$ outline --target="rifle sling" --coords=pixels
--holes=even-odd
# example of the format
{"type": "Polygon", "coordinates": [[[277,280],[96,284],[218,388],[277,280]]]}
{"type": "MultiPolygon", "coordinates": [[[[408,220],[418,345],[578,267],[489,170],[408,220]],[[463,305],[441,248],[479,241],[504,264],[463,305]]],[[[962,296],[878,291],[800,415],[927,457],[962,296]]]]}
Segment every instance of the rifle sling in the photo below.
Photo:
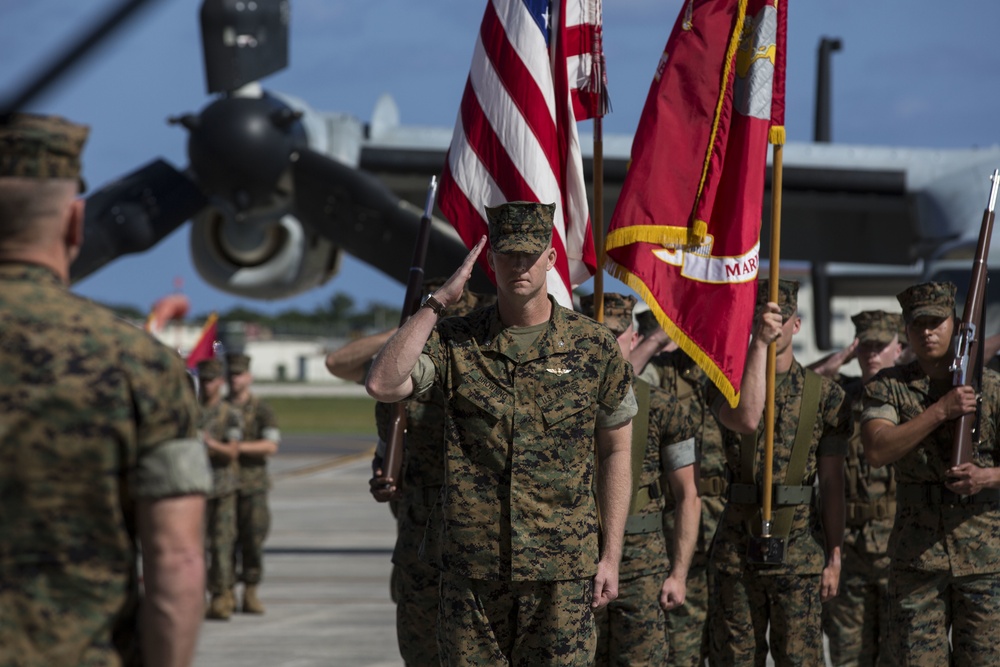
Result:
{"type": "MultiPolygon", "coordinates": [[[[783,482],[780,486],[791,491],[791,487],[799,487],[804,479],[806,466],[821,397],[822,382],[819,375],[808,369],[803,369],[805,377],[795,438],[783,482]]],[[[750,434],[743,434],[741,441],[741,460],[743,487],[752,487],[756,490],[754,467],[758,436],[757,432],[750,434]]],[[[772,536],[787,538],[789,534],[796,507],[801,502],[781,507],[772,513],[772,536]]],[[[759,515],[756,520],[750,520],[751,534],[758,535],[760,528],[759,515]]],[[[786,493],[787,500],[797,499],[800,494],[786,493]]],[[[761,496],[757,493],[758,503],[761,496]]]]}
{"type": "MultiPolygon", "coordinates": [[[[650,399],[650,385],[643,380],[637,379],[634,384],[634,389],[638,410],[632,422],[632,441],[631,454],[632,470],[631,499],[628,513],[631,517],[643,508],[639,503],[640,483],[643,463],[648,442],[650,399]]],[[[649,497],[646,493],[644,505],[649,502],[649,497]]]]}

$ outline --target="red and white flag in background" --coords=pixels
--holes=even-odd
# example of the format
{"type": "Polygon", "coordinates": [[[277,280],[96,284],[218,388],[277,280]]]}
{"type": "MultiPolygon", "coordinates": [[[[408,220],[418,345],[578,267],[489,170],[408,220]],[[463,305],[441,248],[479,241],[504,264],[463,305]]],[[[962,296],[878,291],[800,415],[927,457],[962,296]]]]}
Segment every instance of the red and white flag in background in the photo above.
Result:
{"type": "MultiPolygon", "coordinates": [[[[440,185],[440,208],[469,248],[488,232],[484,208],[510,201],[529,201],[556,204],[553,241],[558,256],[555,268],[548,274],[548,290],[560,304],[572,308],[571,289],[594,275],[596,263],[576,121],[602,114],[601,82],[595,80],[594,62],[599,58],[601,11],[599,0],[489,0],[483,19],[440,185]]],[[[480,263],[493,279],[483,252],[480,263]]]]}

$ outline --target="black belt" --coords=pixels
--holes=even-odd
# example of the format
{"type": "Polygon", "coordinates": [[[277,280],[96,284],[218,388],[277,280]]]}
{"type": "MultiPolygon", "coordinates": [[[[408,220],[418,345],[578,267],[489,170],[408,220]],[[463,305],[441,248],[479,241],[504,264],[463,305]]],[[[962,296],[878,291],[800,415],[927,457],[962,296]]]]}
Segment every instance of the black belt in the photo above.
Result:
{"type": "Polygon", "coordinates": [[[996,503],[1000,503],[1000,489],[985,489],[976,494],[966,496],[958,494],[938,484],[899,484],[896,491],[896,502],[917,505],[962,505],[996,503]]]}

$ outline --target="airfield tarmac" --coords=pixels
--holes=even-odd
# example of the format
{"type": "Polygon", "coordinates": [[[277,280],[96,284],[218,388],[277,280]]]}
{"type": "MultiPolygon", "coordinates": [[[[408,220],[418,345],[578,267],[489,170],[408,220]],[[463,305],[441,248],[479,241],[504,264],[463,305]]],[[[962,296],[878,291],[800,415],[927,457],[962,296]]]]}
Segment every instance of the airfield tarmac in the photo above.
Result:
{"type": "Polygon", "coordinates": [[[367,493],[373,439],[338,436],[285,436],[281,451],[270,464],[273,481],[271,496],[272,529],[265,547],[265,576],[259,592],[268,612],[262,616],[235,614],[230,621],[207,621],[203,624],[195,663],[196,667],[397,667],[401,665],[395,639],[395,607],[389,597],[390,558],[395,536],[395,524],[387,506],[376,504],[367,493]]]}
{"type": "Polygon", "coordinates": [[[370,437],[285,435],[280,452],[270,463],[273,485],[270,498],[272,517],[271,534],[265,546],[265,577],[259,593],[268,611],[262,616],[235,614],[230,621],[207,621],[203,624],[194,666],[199,667],[402,667],[395,635],[395,607],[389,596],[390,559],[395,537],[395,523],[387,507],[374,502],[367,491],[374,440],[370,437]]]}

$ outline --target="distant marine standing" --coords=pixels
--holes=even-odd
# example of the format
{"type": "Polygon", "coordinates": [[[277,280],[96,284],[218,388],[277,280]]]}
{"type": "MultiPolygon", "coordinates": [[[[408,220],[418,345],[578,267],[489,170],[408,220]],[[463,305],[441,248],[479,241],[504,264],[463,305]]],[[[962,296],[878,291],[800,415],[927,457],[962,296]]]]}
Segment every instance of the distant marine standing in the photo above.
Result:
{"type": "Polygon", "coordinates": [[[267,467],[267,459],[278,451],[281,435],[274,412],[269,405],[251,392],[250,356],[240,353],[227,353],[226,360],[230,391],[228,400],[242,415],[243,438],[239,445],[239,489],[236,509],[237,523],[236,551],[239,556],[240,567],[238,577],[244,586],[241,610],[246,613],[263,614],[266,610],[259,597],[259,586],[263,577],[263,545],[270,528],[271,517],[268,501],[270,482],[267,467]]]}
{"type": "Polygon", "coordinates": [[[226,380],[222,361],[210,358],[197,364],[201,411],[199,422],[199,434],[206,447],[213,473],[213,489],[207,504],[206,519],[206,549],[208,558],[207,589],[211,597],[205,618],[220,620],[228,619],[236,609],[232,590],[235,583],[233,557],[233,551],[236,539],[236,507],[239,484],[239,470],[238,466],[239,444],[242,439],[242,416],[239,410],[224,399],[222,391],[226,380]]]}

